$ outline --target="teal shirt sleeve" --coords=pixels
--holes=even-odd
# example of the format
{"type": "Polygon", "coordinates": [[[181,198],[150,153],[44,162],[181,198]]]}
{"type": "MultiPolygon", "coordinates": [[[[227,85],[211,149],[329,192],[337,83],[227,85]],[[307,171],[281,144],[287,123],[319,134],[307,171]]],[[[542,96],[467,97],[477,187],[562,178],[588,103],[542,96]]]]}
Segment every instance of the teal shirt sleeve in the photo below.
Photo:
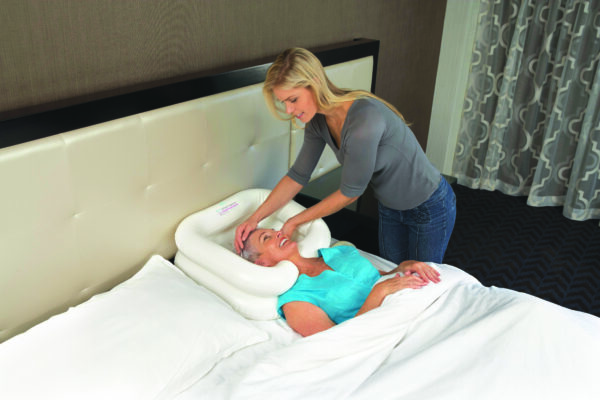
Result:
{"type": "Polygon", "coordinates": [[[373,286],[381,276],[376,268],[365,258],[361,256],[357,249],[351,246],[338,246],[333,248],[327,248],[319,250],[319,254],[323,257],[325,263],[333,269],[324,271],[316,277],[311,277],[301,274],[295,284],[287,291],[279,296],[277,308],[279,315],[285,318],[281,307],[289,302],[302,301],[316,305],[324,311],[334,323],[338,324],[355,316],[369,294],[373,286]]]}

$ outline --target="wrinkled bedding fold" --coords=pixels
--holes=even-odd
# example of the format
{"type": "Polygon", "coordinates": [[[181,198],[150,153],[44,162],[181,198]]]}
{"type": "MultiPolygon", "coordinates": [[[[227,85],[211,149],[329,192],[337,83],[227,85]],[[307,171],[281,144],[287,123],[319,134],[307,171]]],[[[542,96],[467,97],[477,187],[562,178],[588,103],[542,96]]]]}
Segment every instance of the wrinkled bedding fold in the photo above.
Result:
{"type": "Polygon", "coordinates": [[[510,290],[483,286],[471,276],[452,266],[438,265],[443,281],[418,290],[404,290],[388,297],[381,307],[314,336],[302,339],[265,355],[247,370],[228,390],[231,399],[304,399],[308,398],[329,399],[390,399],[529,398],[559,399],[570,398],[586,399],[600,398],[600,387],[595,374],[600,356],[600,319],[587,314],[572,311],[532,296],[510,290]]]}

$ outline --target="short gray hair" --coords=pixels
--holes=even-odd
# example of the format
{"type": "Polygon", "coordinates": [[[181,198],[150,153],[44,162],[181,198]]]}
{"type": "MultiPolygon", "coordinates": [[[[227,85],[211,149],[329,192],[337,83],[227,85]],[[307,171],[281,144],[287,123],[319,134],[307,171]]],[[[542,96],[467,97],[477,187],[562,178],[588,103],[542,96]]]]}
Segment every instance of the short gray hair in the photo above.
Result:
{"type": "Polygon", "coordinates": [[[241,257],[255,264],[262,253],[259,252],[257,248],[250,243],[250,236],[256,231],[252,231],[243,242],[243,248],[240,254],[241,257]]]}

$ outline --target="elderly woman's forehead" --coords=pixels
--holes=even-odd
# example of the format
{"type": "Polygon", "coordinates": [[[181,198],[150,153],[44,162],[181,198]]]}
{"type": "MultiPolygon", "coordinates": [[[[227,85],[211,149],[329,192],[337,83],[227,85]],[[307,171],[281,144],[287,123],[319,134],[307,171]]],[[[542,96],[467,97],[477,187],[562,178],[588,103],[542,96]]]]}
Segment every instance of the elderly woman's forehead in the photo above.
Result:
{"type": "Polygon", "coordinates": [[[262,228],[258,228],[251,232],[248,238],[253,237],[255,237],[257,240],[260,235],[260,234],[264,232],[275,231],[272,229],[262,228]]]}

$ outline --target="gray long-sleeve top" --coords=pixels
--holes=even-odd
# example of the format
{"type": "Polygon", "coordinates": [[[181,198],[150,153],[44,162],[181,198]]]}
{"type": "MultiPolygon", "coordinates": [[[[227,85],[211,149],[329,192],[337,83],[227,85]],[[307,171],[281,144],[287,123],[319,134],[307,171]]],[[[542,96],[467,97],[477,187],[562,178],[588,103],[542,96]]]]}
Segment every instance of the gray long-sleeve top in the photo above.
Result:
{"type": "Polygon", "coordinates": [[[403,210],[412,209],[427,200],[438,186],[441,176],[439,172],[427,158],[413,133],[403,120],[384,104],[376,99],[366,97],[354,101],[349,110],[342,128],[340,149],[334,142],[323,114],[318,114],[305,126],[304,142],[298,157],[287,175],[302,186],[307,184],[326,144],[331,147],[342,167],[341,192],[348,197],[360,197],[370,183],[374,191],[375,196],[384,206],[394,209],[403,210]]]}

